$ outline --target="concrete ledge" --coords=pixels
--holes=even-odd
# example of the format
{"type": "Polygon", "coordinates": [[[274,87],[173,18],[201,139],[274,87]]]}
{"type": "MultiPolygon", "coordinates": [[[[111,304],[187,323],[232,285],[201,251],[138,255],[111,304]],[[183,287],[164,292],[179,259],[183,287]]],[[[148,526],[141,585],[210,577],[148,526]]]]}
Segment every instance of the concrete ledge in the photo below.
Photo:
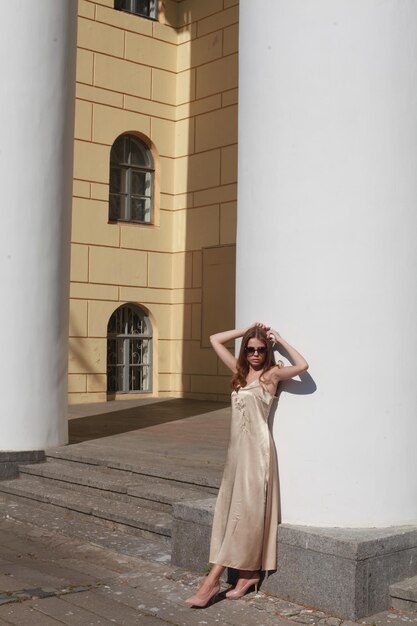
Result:
{"type": "Polygon", "coordinates": [[[43,462],[46,460],[45,453],[43,450],[36,450],[32,451],[0,451],[0,480],[7,480],[18,477],[19,473],[18,465],[23,464],[43,462]]]}
{"type": "Polygon", "coordinates": [[[276,595],[305,605],[316,606],[321,609],[351,620],[356,620],[391,607],[389,588],[391,584],[417,573],[417,527],[395,527],[380,529],[310,528],[285,525],[279,527],[278,542],[278,569],[266,582],[264,589],[276,595]]]}
{"type": "Polygon", "coordinates": [[[178,566],[196,571],[204,572],[208,564],[208,560],[212,523],[216,498],[212,498],[192,501],[185,501],[173,504],[173,520],[171,540],[172,549],[171,554],[171,562],[178,566]]]}
{"type": "Polygon", "coordinates": [[[295,526],[283,524],[279,527],[280,535],[280,541],[292,546],[322,552],[327,551],[331,554],[350,559],[363,560],[372,557],[385,555],[397,551],[417,546],[417,526],[407,526],[383,528],[325,528],[302,526],[295,526]]]}
{"type": "MultiPolygon", "coordinates": [[[[404,526],[379,529],[317,528],[284,524],[279,526],[277,551],[278,555],[278,569],[265,579],[262,589],[279,597],[307,606],[315,607],[350,620],[355,620],[389,608],[391,604],[389,588],[392,584],[417,574],[417,526],[404,526]]],[[[215,498],[175,504],[173,508],[172,564],[203,572],[208,563],[209,546],[215,498]]]]}

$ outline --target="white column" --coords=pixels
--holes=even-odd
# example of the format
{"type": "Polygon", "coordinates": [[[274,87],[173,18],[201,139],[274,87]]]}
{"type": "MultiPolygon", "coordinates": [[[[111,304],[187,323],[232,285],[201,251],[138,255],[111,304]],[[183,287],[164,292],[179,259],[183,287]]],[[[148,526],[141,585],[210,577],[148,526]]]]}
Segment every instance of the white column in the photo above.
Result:
{"type": "Polygon", "coordinates": [[[3,7],[0,21],[1,129],[0,167],[2,178],[2,222],[0,230],[1,278],[2,301],[0,306],[1,350],[1,370],[0,451],[38,450],[67,442],[66,414],[69,272],[69,255],[72,173],[77,2],[72,0],[14,0],[3,7]]]}
{"type": "MultiPolygon", "coordinates": [[[[316,526],[379,527],[417,522],[417,27],[417,2],[410,0],[267,0],[262,3],[240,0],[239,172],[237,290],[237,324],[258,320],[270,322],[305,355],[318,390],[310,395],[282,394],[274,429],[279,461],[283,522],[316,526]]],[[[300,386],[298,390],[307,393],[309,384],[300,386]]]]}

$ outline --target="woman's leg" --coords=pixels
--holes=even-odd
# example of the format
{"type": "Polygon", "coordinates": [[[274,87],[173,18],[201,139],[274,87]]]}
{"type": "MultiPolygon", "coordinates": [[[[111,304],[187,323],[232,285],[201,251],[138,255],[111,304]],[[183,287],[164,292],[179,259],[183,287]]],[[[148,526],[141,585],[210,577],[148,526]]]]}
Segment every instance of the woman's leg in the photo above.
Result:
{"type": "Polygon", "coordinates": [[[260,578],[260,571],[244,570],[239,570],[239,578],[237,583],[234,589],[227,592],[226,597],[230,599],[237,599],[243,596],[251,587],[255,587],[255,590],[257,590],[260,578]]]}
{"type": "Polygon", "coordinates": [[[235,588],[239,589],[242,587],[246,586],[249,581],[250,580],[255,581],[259,581],[260,577],[260,575],[259,571],[245,570],[239,570],[239,578],[235,588]]]}
{"type": "Polygon", "coordinates": [[[209,573],[203,580],[197,592],[185,601],[188,604],[196,606],[206,606],[210,601],[220,590],[220,584],[219,580],[226,567],[220,565],[214,564],[209,573]]]}

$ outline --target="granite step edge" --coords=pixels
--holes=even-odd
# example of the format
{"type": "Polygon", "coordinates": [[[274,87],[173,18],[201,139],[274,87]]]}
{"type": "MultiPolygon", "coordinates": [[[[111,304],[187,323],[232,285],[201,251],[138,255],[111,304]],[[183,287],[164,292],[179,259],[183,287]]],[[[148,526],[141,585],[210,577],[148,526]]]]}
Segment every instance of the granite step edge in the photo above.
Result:
{"type": "Polygon", "coordinates": [[[81,485],[94,487],[108,491],[113,491],[126,494],[128,486],[127,481],[132,479],[131,473],[125,474],[119,477],[116,476],[112,477],[105,473],[106,468],[90,467],[67,467],[62,464],[51,462],[46,463],[26,465],[19,466],[20,475],[27,475],[62,481],[62,483],[72,483],[81,485]]]}
{"type": "Polygon", "coordinates": [[[138,529],[133,529],[120,524],[99,519],[79,512],[5,493],[0,493],[0,519],[7,519],[48,532],[56,533],[69,538],[80,539],[94,545],[109,549],[119,554],[166,562],[170,562],[171,538],[166,536],[138,529]]]}
{"type": "MultiPolygon", "coordinates": [[[[209,464],[191,464],[178,459],[175,466],[172,460],[165,467],[160,464],[155,463],[155,455],[148,454],[146,462],[130,462],[114,458],[110,458],[104,454],[94,453],[90,451],[75,451],[69,446],[45,451],[47,460],[51,459],[75,462],[86,465],[106,467],[111,469],[127,471],[136,474],[194,485],[198,487],[206,487],[218,489],[220,485],[223,467],[209,464]]],[[[167,456],[159,457],[167,462],[167,456]]],[[[141,452],[142,461],[145,455],[141,452]]]]}
{"type": "Polygon", "coordinates": [[[181,483],[164,479],[158,479],[144,475],[133,474],[117,470],[109,470],[109,468],[98,468],[94,467],[87,469],[83,467],[76,468],[68,467],[60,463],[49,462],[41,464],[26,465],[21,467],[21,474],[37,477],[56,484],[62,484],[62,488],[72,488],[80,486],[89,488],[99,494],[105,492],[108,497],[114,494],[123,494],[132,500],[139,499],[145,502],[159,503],[170,507],[175,502],[183,500],[199,499],[217,494],[217,489],[206,487],[197,487],[193,484],[181,483]]]}
{"type": "Polygon", "coordinates": [[[55,505],[64,509],[73,510],[94,517],[166,536],[171,536],[172,518],[170,514],[140,506],[120,502],[103,497],[97,497],[49,485],[47,490],[42,481],[33,478],[24,477],[19,479],[4,481],[0,484],[0,492],[25,498],[29,500],[55,505]]]}
{"type": "Polygon", "coordinates": [[[152,499],[142,498],[139,493],[134,495],[128,495],[126,491],[122,492],[103,489],[78,482],[69,482],[50,476],[32,475],[27,476],[42,481],[45,485],[46,490],[49,485],[86,495],[97,497],[102,497],[122,503],[133,504],[137,506],[142,506],[147,508],[172,514],[172,507],[174,503],[167,504],[155,494],[151,495],[152,499]]]}
{"type": "Polygon", "coordinates": [[[403,611],[410,613],[417,613],[417,602],[411,600],[407,600],[400,598],[392,597],[391,608],[403,611]]]}
{"type": "Polygon", "coordinates": [[[414,576],[395,583],[391,584],[389,588],[390,595],[393,599],[397,599],[416,604],[415,610],[417,610],[417,576],[414,576]]]}

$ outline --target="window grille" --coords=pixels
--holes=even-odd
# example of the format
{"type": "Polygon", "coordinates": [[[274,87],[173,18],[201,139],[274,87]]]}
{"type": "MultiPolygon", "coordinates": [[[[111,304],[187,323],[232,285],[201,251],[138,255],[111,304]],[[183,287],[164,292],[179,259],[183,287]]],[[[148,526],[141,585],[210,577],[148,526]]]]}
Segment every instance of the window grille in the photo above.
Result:
{"type": "Polygon", "coordinates": [[[140,308],[131,305],[122,305],[111,316],[108,324],[107,339],[107,389],[109,393],[151,392],[152,352],[152,331],[149,319],[140,308]]]}
{"type": "Polygon", "coordinates": [[[141,16],[153,19],[157,19],[158,7],[158,0],[115,0],[114,8],[118,10],[124,11],[141,16]]]}

